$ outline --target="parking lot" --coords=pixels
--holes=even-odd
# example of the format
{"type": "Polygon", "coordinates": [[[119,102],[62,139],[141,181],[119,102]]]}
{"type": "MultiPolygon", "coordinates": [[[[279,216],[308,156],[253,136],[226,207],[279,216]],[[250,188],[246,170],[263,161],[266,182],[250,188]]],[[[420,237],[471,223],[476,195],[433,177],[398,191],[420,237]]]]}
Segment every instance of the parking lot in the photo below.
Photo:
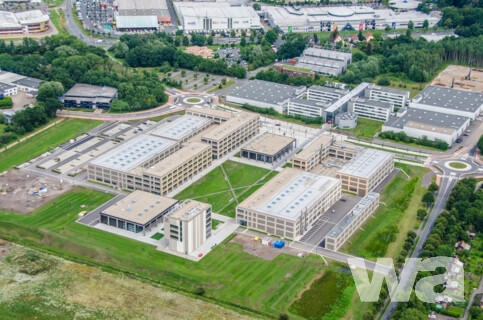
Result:
{"type": "Polygon", "coordinates": [[[218,56],[215,54],[218,54],[219,59],[225,59],[224,61],[229,65],[236,63],[240,60],[240,64],[244,66],[247,64],[246,61],[242,60],[242,58],[240,52],[240,48],[233,48],[227,47],[229,48],[224,47],[226,48],[219,48],[215,51],[214,56],[214,57],[218,56]]]}

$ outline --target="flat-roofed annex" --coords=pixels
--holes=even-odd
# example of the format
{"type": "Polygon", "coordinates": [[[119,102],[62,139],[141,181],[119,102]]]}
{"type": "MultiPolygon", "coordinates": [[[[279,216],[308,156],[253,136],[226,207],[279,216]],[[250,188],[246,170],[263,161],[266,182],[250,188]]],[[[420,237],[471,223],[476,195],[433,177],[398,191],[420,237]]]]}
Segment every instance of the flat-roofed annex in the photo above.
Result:
{"type": "Polygon", "coordinates": [[[208,129],[202,136],[203,139],[214,140],[221,140],[242,127],[259,116],[258,114],[245,112],[241,112],[235,117],[228,120],[216,127],[212,129],[208,129]]]}
{"type": "Polygon", "coordinates": [[[185,201],[178,206],[169,216],[171,218],[183,221],[189,221],[195,218],[199,214],[211,207],[209,204],[190,199],[185,201]]]}
{"type": "Polygon", "coordinates": [[[261,135],[257,137],[250,142],[245,146],[241,149],[244,150],[258,153],[262,153],[266,155],[274,155],[291,143],[296,140],[293,138],[277,135],[266,132],[261,135]]]}
{"type": "Polygon", "coordinates": [[[174,205],[178,202],[178,200],[138,190],[131,193],[122,199],[106,209],[102,211],[102,213],[110,216],[116,218],[132,222],[139,225],[145,225],[160,214],[174,205]]]}
{"type": "Polygon", "coordinates": [[[333,137],[329,135],[322,135],[318,137],[299,153],[294,156],[294,159],[302,160],[303,161],[307,161],[311,159],[314,155],[315,153],[320,152],[320,150],[322,146],[326,146],[332,143],[333,137]]]}
{"type": "Polygon", "coordinates": [[[179,141],[210,122],[209,119],[189,115],[185,115],[173,121],[158,127],[154,130],[150,132],[150,134],[161,137],[179,141]]]}
{"type": "Polygon", "coordinates": [[[365,149],[357,155],[342,167],[337,173],[368,179],[374,175],[390,158],[392,160],[393,154],[383,151],[372,149],[365,149]]]}
{"type": "Polygon", "coordinates": [[[338,179],[332,178],[290,168],[285,169],[241,203],[238,207],[248,210],[255,211],[281,218],[294,221],[298,220],[304,209],[310,206],[317,201],[331,190],[341,183],[338,179]]]}

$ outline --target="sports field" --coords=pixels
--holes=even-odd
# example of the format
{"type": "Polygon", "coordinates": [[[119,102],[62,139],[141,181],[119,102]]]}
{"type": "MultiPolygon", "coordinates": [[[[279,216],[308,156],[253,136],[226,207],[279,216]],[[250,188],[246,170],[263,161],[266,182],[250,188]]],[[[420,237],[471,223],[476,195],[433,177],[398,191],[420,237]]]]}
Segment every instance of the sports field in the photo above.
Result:
{"type": "Polygon", "coordinates": [[[101,124],[101,121],[81,119],[65,119],[63,121],[8,149],[0,152],[0,172],[4,171],[40,155],[45,152],[82,134],[101,124]]]}
{"type": "Polygon", "coordinates": [[[276,317],[281,313],[288,313],[288,307],[295,298],[297,293],[307,285],[315,275],[326,267],[321,257],[311,255],[303,259],[293,256],[282,254],[270,261],[256,257],[242,251],[241,245],[234,243],[222,243],[199,262],[193,262],[158,251],[153,246],[76,223],[79,211],[90,210],[111,199],[112,195],[88,189],[78,189],[61,196],[30,214],[22,215],[0,213],[0,234],[7,239],[73,260],[85,263],[91,263],[108,269],[124,270],[184,290],[192,292],[199,286],[205,290],[205,296],[263,312],[276,317]],[[88,208],[80,208],[83,204],[88,208]]]}

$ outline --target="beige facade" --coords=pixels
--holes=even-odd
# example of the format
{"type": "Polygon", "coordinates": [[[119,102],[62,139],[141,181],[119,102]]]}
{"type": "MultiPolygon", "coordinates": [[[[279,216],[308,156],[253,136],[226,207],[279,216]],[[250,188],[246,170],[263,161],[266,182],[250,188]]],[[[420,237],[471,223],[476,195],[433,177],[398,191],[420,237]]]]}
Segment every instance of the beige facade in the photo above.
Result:
{"type": "Polygon", "coordinates": [[[170,250],[185,254],[190,254],[201,246],[207,239],[211,237],[212,224],[211,211],[211,205],[193,200],[187,200],[182,203],[164,219],[164,237],[170,250]]]}
{"type": "Polygon", "coordinates": [[[201,135],[201,141],[212,146],[213,159],[220,159],[228,153],[242,144],[258,133],[260,126],[260,115],[253,113],[241,112],[236,115],[236,117],[230,119],[218,126],[207,130],[208,131],[201,135]]]}
{"type": "Polygon", "coordinates": [[[273,163],[279,161],[284,156],[295,148],[296,144],[296,139],[266,132],[255,138],[241,149],[240,153],[241,157],[263,162],[268,163],[273,163]]]}
{"type": "Polygon", "coordinates": [[[364,196],[370,192],[392,172],[394,168],[394,154],[374,149],[365,149],[338,171],[336,177],[342,181],[342,190],[356,194],[360,196],[364,196]]]}
{"type": "Polygon", "coordinates": [[[287,238],[292,239],[304,234],[341,196],[341,182],[337,179],[323,176],[290,168],[286,168],[237,206],[236,220],[238,224],[267,233],[287,238]]]}
{"type": "Polygon", "coordinates": [[[329,233],[325,240],[325,248],[334,251],[338,251],[339,249],[350,237],[367,219],[370,215],[376,211],[379,205],[379,200],[380,196],[378,193],[370,192],[337,224],[329,233]]]}
{"type": "Polygon", "coordinates": [[[187,108],[186,109],[186,114],[189,115],[193,115],[198,117],[205,118],[212,120],[217,124],[220,124],[232,118],[236,113],[217,109],[205,108],[193,107],[189,107],[187,108]]]}

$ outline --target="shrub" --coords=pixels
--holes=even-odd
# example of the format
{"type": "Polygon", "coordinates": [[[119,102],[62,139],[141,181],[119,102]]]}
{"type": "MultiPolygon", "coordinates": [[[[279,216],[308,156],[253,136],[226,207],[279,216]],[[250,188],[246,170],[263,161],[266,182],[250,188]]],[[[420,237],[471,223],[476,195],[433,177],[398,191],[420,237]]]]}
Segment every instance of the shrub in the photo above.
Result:
{"type": "Polygon", "coordinates": [[[5,97],[1,100],[0,101],[0,109],[8,109],[12,107],[13,105],[13,103],[11,97],[5,97]]]}
{"type": "Polygon", "coordinates": [[[390,79],[386,77],[383,77],[381,78],[377,81],[378,86],[379,85],[387,86],[391,84],[390,79]]]}

